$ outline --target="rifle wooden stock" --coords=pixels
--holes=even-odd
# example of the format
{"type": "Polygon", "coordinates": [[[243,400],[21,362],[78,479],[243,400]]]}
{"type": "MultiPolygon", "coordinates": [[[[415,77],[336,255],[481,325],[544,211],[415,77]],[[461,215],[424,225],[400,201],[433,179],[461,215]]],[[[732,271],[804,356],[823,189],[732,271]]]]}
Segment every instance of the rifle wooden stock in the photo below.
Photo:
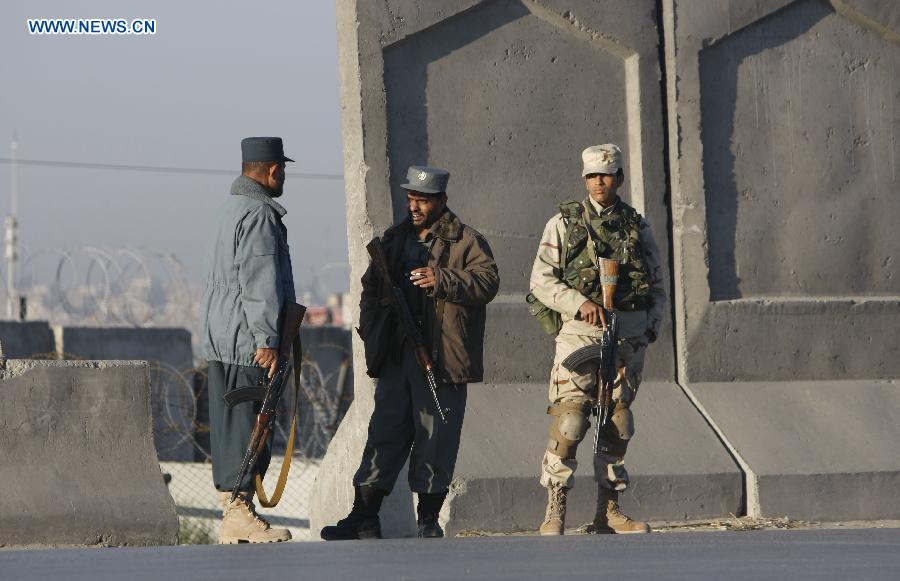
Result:
{"type": "Polygon", "coordinates": [[[602,292],[603,308],[606,315],[606,323],[601,342],[601,353],[599,375],[599,382],[595,412],[597,423],[595,427],[594,450],[596,454],[599,448],[600,434],[610,419],[613,406],[613,393],[617,376],[616,363],[616,352],[618,337],[618,325],[617,316],[614,310],[614,297],[617,286],[619,264],[617,260],[598,258],[598,267],[602,292]]]}
{"type": "Polygon", "coordinates": [[[619,263],[615,260],[603,258],[598,258],[598,266],[602,290],[603,306],[607,311],[612,311],[614,307],[613,299],[617,286],[619,263]]]}

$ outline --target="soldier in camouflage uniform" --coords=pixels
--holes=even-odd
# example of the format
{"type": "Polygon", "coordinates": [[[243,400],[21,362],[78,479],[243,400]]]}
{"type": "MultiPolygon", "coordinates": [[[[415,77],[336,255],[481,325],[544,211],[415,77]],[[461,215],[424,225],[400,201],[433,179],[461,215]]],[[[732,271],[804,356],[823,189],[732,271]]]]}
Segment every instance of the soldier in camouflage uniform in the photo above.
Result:
{"type": "Polygon", "coordinates": [[[635,431],[631,408],[640,387],[646,347],[656,340],[666,303],[666,287],[658,249],[646,219],[616,195],[624,180],[621,150],[613,144],[588,147],[583,153],[583,174],[588,196],[583,202],[566,202],[545,227],[530,278],[532,307],[546,307],[560,314],[562,325],[556,338],[556,350],[550,381],[548,413],[551,417],[550,440],[542,462],[541,484],[548,489],[548,506],[540,531],[544,535],[560,535],[564,532],[567,492],[573,485],[577,465],[575,450],[589,428],[588,413],[597,396],[599,375],[596,363],[591,361],[571,372],[561,365],[565,358],[579,348],[599,342],[605,322],[600,284],[587,244],[593,243],[598,257],[618,260],[620,267],[614,302],[619,324],[617,352],[618,375],[613,393],[614,409],[610,422],[601,434],[599,452],[594,458],[594,470],[598,488],[597,510],[592,529],[597,533],[649,533],[649,527],[622,514],[618,504],[618,493],[627,487],[629,479],[624,463],[627,446],[635,431]]]}

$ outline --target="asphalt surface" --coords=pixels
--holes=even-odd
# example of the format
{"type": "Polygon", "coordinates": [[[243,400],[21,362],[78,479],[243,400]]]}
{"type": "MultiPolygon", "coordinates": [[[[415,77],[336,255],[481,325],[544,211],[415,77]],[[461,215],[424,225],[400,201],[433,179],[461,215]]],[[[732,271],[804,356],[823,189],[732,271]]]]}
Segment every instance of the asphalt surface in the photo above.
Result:
{"type": "Polygon", "coordinates": [[[460,579],[617,579],[631,581],[655,579],[717,580],[776,579],[804,580],[857,579],[900,580],[900,529],[871,529],[867,530],[820,530],[658,534],[631,536],[570,536],[553,538],[530,536],[468,538],[424,541],[416,539],[329,543],[289,543],[274,545],[205,546],[61,550],[13,550],[0,552],[0,580],[161,580],[290,579],[415,580],[460,579]]]}

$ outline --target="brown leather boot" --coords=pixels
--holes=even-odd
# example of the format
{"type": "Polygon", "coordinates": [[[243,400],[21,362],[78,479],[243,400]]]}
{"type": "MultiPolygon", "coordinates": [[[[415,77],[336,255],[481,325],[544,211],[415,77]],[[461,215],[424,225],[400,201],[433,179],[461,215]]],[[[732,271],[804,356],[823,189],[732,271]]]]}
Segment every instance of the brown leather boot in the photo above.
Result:
{"type": "Polygon", "coordinates": [[[271,528],[270,524],[256,513],[255,506],[252,501],[253,493],[240,493],[234,501],[230,502],[231,492],[220,492],[220,501],[224,508],[219,537],[219,544],[258,543],[280,542],[291,540],[292,536],[288,529],[280,528],[271,528]]]}
{"type": "Polygon", "coordinates": [[[636,521],[621,512],[618,502],[618,492],[602,485],[598,485],[597,511],[593,523],[593,534],[633,534],[650,533],[650,528],[648,524],[640,521],[636,521]]]}
{"type": "Polygon", "coordinates": [[[565,527],[566,505],[568,488],[557,485],[553,485],[547,488],[548,492],[548,501],[545,518],[539,529],[541,535],[563,535],[565,527]]]}

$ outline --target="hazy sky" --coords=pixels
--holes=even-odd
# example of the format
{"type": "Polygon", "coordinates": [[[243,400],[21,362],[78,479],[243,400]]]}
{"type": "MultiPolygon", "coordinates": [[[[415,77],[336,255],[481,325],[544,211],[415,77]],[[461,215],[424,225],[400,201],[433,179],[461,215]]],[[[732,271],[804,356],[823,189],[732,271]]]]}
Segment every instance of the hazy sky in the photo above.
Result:
{"type": "MultiPolygon", "coordinates": [[[[175,253],[199,281],[202,262],[212,232],[215,209],[240,169],[240,138],[252,135],[283,135],[287,155],[297,161],[290,165],[283,198],[297,286],[308,285],[313,271],[326,272],[327,287],[345,290],[347,253],[343,181],[293,178],[290,173],[343,174],[334,1],[326,0],[308,2],[270,1],[253,6],[248,2],[3,1],[0,5],[0,158],[8,158],[11,136],[18,131],[20,159],[235,170],[231,175],[193,175],[39,167],[19,167],[20,242],[30,248],[135,247],[175,253]],[[26,25],[27,18],[155,18],[158,30],[154,36],[65,36],[29,35],[26,25]]],[[[0,213],[9,213],[10,165],[0,162],[0,213]]]]}

